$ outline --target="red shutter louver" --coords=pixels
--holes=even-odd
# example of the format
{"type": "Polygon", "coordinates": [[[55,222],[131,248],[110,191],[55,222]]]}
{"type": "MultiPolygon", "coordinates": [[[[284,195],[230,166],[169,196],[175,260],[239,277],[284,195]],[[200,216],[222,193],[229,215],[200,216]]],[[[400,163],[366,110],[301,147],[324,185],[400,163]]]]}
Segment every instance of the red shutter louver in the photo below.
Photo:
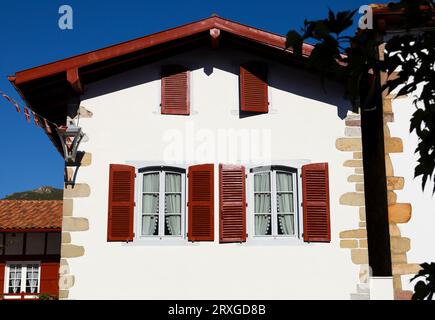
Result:
{"type": "Polygon", "coordinates": [[[245,182],[245,168],[240,165],[223,165],[221,164],[219,168],[219,178],[220,176],[219,187],[220,213],[220,243],[237,242],[246,242],[246,205],[245,182]]]}
{"type": "Polygon", "coordinates": [[[162,114],[185,115],[190,115],[190,90],[189,86],[190,80],[190,72],[186,67],[174,65],[170,66],[165,66],[162,71],[161,88],[162,95],[161,100],[161,110],[162,114]]]}
{"type": "Polygon", "coordinates": [[[205,164],[203,165],[197,165],[189,167],[189,171],[188,175],[189,181],[189,201],[188,205],[189,209],[188,222],[188,241],[214,241],[214,164],[205,164]]]}
{"type": "Polygon", "coordinates": [[[304,226],[304,242],[330,242],[331,238],[330,233],[330,214],[329,191],[329,184],[328,163],[319,163],[317,164],[309,164],[302,167],[303,200],[304,226]]]}
{"type": "Polygon", "coordinates": [[[240,67],[240,88],[241,110],[247,112],[267,113],[269,108],[268,95],[267,68],[262,64],[249,63],[240,67]]]}
{"type": "Polygon", "coordinates": [[[134,198],[134,189],[135,167],[124,165],[110,164],[109,191],[108,220],[108,241],[132,241],[134,236],[133,231],[134,198]]]}
{"type": "MultiPolygon", "coordinates": [[[[5,270],[5,263],[0,263],[0,294],[3,294],[4,292],[4,286],[5,270]]],[[[0,299],[1,301],[1,297],[0,295],[0,299]]]]}
{"type": "Polygon", "coordinates": [[[58,297],[59,287],[58,288],[59,278],[59,263],[41,262],[40,293],[43,294],[47,294],[58,297]]]}

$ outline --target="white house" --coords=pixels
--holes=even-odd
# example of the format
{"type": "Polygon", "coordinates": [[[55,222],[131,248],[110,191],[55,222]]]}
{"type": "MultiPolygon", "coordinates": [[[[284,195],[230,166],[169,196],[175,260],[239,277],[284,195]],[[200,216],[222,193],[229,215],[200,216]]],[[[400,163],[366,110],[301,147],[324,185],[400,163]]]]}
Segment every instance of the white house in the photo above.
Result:
{"type": "MultiPolygon", "coordinates": [[[[323,87],[319,77],[307,68],[306,61],[312,50],[311,45],[304,45],[303,59],[297,59],[285,45],[285,37],[214,16],[209,18],[95,51],[19,72],[10,79],[31,108],[59,125],[78,125],[84,134],[75,163],[67,163],[64,199],[60,277],[60,297],[71,299],[344,299],[393,298],[393,281],[390,273],[380,278],[370,273],[366,221],[360,116],[349,112],[350,105],[343,97],[343,87],[339,80],[327,79],[323,87]]],[[[61,153],[61,142],[52,126],[47,133],[61,153]]]]}

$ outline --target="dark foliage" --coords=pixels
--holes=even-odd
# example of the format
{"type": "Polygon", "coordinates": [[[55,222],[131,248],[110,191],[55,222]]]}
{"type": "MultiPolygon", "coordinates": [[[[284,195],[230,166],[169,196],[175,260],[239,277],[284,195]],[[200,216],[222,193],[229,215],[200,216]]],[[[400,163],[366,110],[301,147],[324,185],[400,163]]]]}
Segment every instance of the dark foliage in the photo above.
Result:
{"type": "Polygon", "coordinates": [[[431,264],[425,263],[421,264],[422,269],[420,270],[418,274],[413,277],[410,281],[412,281],[418,278],[423,278],[423,280],[419,280],[415,285],[414,289],[414,293],[411,300],[422,300],[426,299],[428,300],[432,300],[435,292],[435,263],[429,263],[431,264]]]}
{"type": "MultiPolygon", "coordinates": [[[[433,192],[435,193],[435,46],[435,29],[416,32],[408,32],[390,39],[386,44],[385,61],[379,58],[379,49],[380,42],[376,41],[373,30],[358,30],[354,36],[350,37],[340,35],[352,26],[356,11],[345,11],[335,14],[329,9],[328,18],[314,21],[305,20],[304,25],[300,32],[293,30],[288,33],[286,45],[292,48],[295,55],[301,56],[303,42],[308,39],[312,40],[315,46],[309,58],[309,66],[321,74],[322,80],[326,75],[340,77],[346,79],[346,98],[350,100],[356,113],[361,109],[368,110],[373,109],[376,98],[384,90],[402,95],[407,94],[412,95],[417,88],[422,89],[420,96],[415,96],[413,102],[416,110],[411,120],[410,132],[415,131],[420,140],[416,151],[419,155],[418,163],[415,169],[415,177],[422,176],[422,188],[424,189],[428,180],[433,179],[433,192]],[[375,78],[382,70],[390,75],[394,74],[383,88],[377,88],[375,78]]],[[[403,0],[398,3],[390,3],[389,7],[393,9],[404,9],[404,28],[408,29],[417,28],[421,26],[432,17],[433,2],[428,0],[403,0]],[[422,9],[422,5],[427,6],[422,9]]]]}

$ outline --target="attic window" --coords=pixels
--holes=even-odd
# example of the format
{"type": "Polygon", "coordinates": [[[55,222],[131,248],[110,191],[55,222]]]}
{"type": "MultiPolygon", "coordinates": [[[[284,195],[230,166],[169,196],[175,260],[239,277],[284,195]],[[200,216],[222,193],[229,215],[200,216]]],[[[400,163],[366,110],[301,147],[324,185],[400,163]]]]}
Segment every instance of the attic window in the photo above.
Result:
{"type": "Polygon", "coordinates": [[[162,94],[161,101],[161,114],[184,115],[190,115],[190,88],[189,83],[190,73],[186,66],[175,65],[170,65],[162,67],[161,90],[162,94]]]}

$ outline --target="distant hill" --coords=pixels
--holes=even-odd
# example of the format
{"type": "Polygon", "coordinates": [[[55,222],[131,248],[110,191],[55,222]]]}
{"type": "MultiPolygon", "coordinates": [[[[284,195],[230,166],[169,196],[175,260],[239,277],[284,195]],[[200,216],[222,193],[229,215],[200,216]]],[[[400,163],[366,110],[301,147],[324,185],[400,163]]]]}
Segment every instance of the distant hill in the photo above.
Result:
{"type": "Polygon", "coordinates": [[[14,193],[5,197],[3,200],[63,200],[63,190],[54,188],[49,186],[44,186],[37,189],[29,191],[19,192],[14,193]]]}

